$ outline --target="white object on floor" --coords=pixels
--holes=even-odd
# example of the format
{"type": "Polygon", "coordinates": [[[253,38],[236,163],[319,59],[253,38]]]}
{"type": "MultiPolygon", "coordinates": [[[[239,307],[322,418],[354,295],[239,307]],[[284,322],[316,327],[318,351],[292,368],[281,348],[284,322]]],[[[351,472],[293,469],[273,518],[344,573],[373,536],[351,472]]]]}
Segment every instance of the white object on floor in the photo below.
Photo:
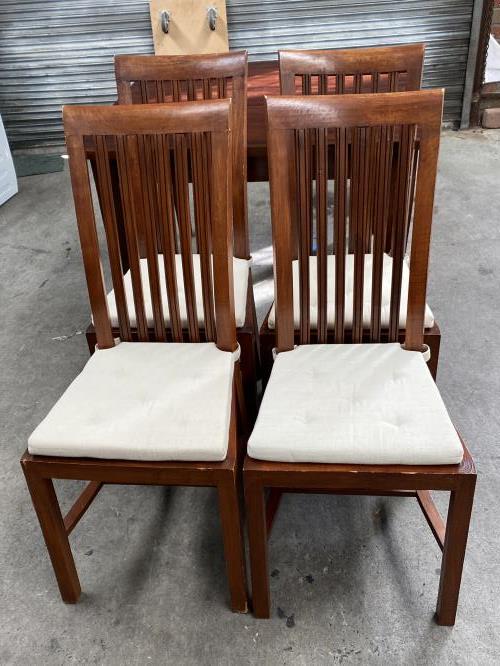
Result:
{"type": "MultiPolygon", "coordinates": [[[[249,270],[252,261],[233,257],[233,272],[235,319],[237,328],[245,324],[249,270]]],[[[195,287],[196,306],[199,325],[203,326],[204,321],[203,299],[201,275],[200,254],[193,254],[193,268],[195,287]]],[[[154,323],[152,303],[149,281],[148,266],[147,259],[143,257],[140,261],[141,277],[143,286],[145,311],[148,325],[152,327],[154,323]]],[[[182,326],[187,327],[187,314],[181,255],[175,255],[179,312],[182,326]]],[[[136,318],[134,305],[132,283],[130,270],[124,276],[124,284],[129,313],[130,323],[132,327],[136,326],[136,318]]],[[[163,255],[158,255],[163,310],[166,324],[170,324],[165,275],[163,263],[163,255]]],[[[118,317],[114,289],[107,296],[110,316],[112,326],[118,326],[118,317]]]]}
{"type": "Polygon", "coordinates": [[[485,83],[494,82],[500,82],[500,45],[496,40],[493,35],[490,35],[487,55],[485,75],[485,83]]]}
{"type": "Polygon", "coordinates": [[[0,205],[1,205],[18,192],[18,185],[14,166],[9,145],[7,139],[2,120],[0,115],[0,205]]]}
{"type": "Polygon", "coordinates": [[[404,351],[398,343],[376,344],[304,345],[291,351],[278,354],[262,402],[255,427],[248,443],[248,454],[253,458],[270,461],[315,463],[434,465],[459,463],[463,456],[463,448],[440,395],[421,353],[404,351]]]}
{"type": "Polygon", "coordinates": [[[227,455],[232,396],[234,359],[232,353],[219,350],[214,343],[132,343],[122,342],[113,348],[96,351],[76,378],[28,439],[28,449],[31,454],[42,455],[154,461],[222,461],[227,455]]]}
{"type": "MultiPolygon", "coordinates": [[[[384,253],[383,260],[381,318],[381,327],[386,329],[389,325],[391,294],[392,258],[384,253]]],[[[347,254],[345,260],[345,328],[351,328],[353,320],[354,264],[354,254],[347,254]]],[[[335,255],[327,255],[327,328],[332,329],[335,324],[335,255]]],[[[371,320],[371,301],[372,291],[371,287],[373,255],[367,254],[365,258],[363,301],[363,327],[369,327],[371,320]]],[[[312,255],[309,259],[310,303],[310,323],[311,329],[317,328],[318,309],[317,276],[317,257],[312,255]]],[[[409,278],[409,269],[405,260],[403,263],[399,329],[405,329],[406,325],[407,305],[409,278]]],[[[292,267],[293,281],[294,325],[297,330],[300,324],[300,314],[299,273],[298,260],[294,260],[292,267]]],[[[434,324],[434,315],[426,304],[424,324],[425,328],[431,328],[434,324]]],[[[273,305],[269,316],[268,325],[271,330],[275,328],[275,306],[273,305]]]]}

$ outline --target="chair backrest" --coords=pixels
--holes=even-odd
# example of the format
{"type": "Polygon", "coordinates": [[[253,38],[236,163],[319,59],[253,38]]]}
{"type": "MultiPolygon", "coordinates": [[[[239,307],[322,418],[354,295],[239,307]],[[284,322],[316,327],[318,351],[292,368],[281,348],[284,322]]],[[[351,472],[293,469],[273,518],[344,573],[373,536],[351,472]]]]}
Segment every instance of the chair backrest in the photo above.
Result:
{"type": "Polygon", "coordinates": [[[268,127],[268,147],[275,270],[275,296],[278,351],[293,349],[294,342],[292,259],[298,255],[300,317],[299,343],[304,345],[312,341],[310,322],[310,254],[316,254],[318,295],[318,323],[313,342],[327,343],[327,255],[331,244],[335,253],[335,321],[333,342],[344,343],[347,224],[354,233],[353,261],[354,271],[352,340],[356,344],[363,341],[363,296],[365,273],[365,254],[372,253],[370,341],[381,341],[381,306],[384,241],[389,215],[389,201],[397,202],[397,211],[392,228],[392,273],[388,341],[398,340],[402,277],[411,194],[414,154],[418,140],[419,148],[412,227],[408,303],[405,345],[410,350],[422,349],[429,248],[443,100],[443,90],[402,93],[295,97],[272,97],[267,99],[268,127]],[[328,207],[328,195],[333,188],[333,212],[328,207]],[[315,164],[314,176],[315,182],[311,183],[311,163],[315,164]],[[315,208],[310,204],[314,184],[315,208]],[[396,160],[393,152],[398,145],[396,160]]]}
{"type": "Polygon", "coordinates": [[[287,50],[279,52],[280,83],[282,95],[345,94],[406,91],[419,90],[421,85],[425,44],[411,44],[385,47],[358,48],[337,50],[287,50]]]}
{"type": "Polygon", "coordinates": [[[102,265],[107,255],[116,305],[121,340],[158,341],[201,341],[196,305],[192,249],[192,223],[196,232],[196,243],[200,258],[204,316],[204,328],[201,339],[216,342],[219,348],[232,351],[236,348],[232,259],[231,172],[231,100],[215,100],[166,105],[95,107],[64,107],[63,116],[75,206],[93,318],[99,347],[106,348],[114,345],[102,265]],[[116,210],[116,189],[112,185],[111,164],[116,165],[120,200],[134,303],[127,303],[116,210]],[[92,149],[94,165],[100,184],[100,211],[104,228],[106,251],[101,251],[91,190],[87,160],[92,149]],[[146,282],[141,276],[138,227],[144,230],[146,238],[147,270],[154,322],[153,330],[148,330],[144,298],[146,282]],[[175,254],[180,249],[187,316],[187,331],[183,331],[180,317],[175,254]],[[191,175],[193,184],[194,216],[188,206],[181,206],[174,215],[173,192],[187,191],[191,175]],[[130,318],[131,307],[135,313],[138,334],[132,338],[130,318]],[[163,307],[168,302],[168,327],[165,323],[163,307]]]}
{"type": "Polygon", "coordinates": [[[119,104],[180,102],[201,99],[211,99],[232,98],[233,171],[233,194],[234,248],[235,256],[245,259],[249,258],[249,246],[247,220],[247,105],[246,101],[247,79],[247,51],[229,53],[177,56],[152,56],[120,55],[115,57],[115,71],[119,104]]]}

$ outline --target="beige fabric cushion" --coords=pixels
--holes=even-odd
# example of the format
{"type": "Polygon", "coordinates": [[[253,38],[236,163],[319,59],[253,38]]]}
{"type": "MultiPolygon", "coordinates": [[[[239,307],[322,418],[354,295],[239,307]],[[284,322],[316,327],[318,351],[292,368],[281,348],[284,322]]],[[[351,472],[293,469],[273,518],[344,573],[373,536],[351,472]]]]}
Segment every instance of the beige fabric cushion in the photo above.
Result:
{"type": "MultiPolygon", "coordinates": [[[[250,261],[238,258],[233,258],[234,303],[236,326],[241,327],[245,322],[250,261]]],[[[181,255],[175,255],[179,312],[182,326],[187,327],[187,314],[181,255]]],[[[199,325],[203,325],[204,317],[200,259],[200,254],[193,254],[193,267],[195,286],[196,305],[199,325]]],[[[148,324],[151,328],[154,323],[147,260],[143,257],[140,261],[142,285],[143,284],[145,310],[148,324]]],[[[134,305],[131,275],[129,270],[124,276],[124,283],[126,298],[129,310],[130,323],[132,327],[136,326],[136,319],[134,305]]],[[[163,310],[166,324],[170,322],[165,276],[162,255],[158,255],[163,310]]],[[[118,318],[114,290],[112,290],[107,297],[112,326],[118,326],[118,318]]]]}
{"type": "Polygon", "coordinates": [[[29,453],[50,456],[66,456],[155,461],[220,461],[226,459],[232,396],[233,354],[218,349],[214,343],[132,343],[122,342],[113,348],[96,351],[76,378],[28,439],[29,453]]]}
{"type": "MultiPolygon", "coordinates": [[[[389,324],[391,291],[392,259],[389,255],[384,255],[383,262],[381,322],[382,328],[387,328],[389,324]]],[[[353,319],[354,266],[354,254],[346,255],[345,278],[345,328],[351,328],[353,319]]],[[[335,324],[335,255],[327,255],[327,328],[333,328],[335,324]]],[[[371,320],[371,286],[373,255],[365,255],[365,266],[363,300],[363,326],[369,328],[371,320]]],[[[310,324],[312,329],[317,328],[317,256],[310,256],[310,324]]],[[[408,264],[404,261],[403,265],[399,328],[405,329],[406,325],[407,303],[409,276],[408,264]]],[[[294,322],[297,329],[300,324],[299,282],[298,261],[294,259],[292,269],[293,277],[294,322]]],[[[434,317],[430,308],[426,304],[424,328],[431,328],[434,324],[434,317]]],[[[273,304],[268,321],[269,329],[275,329],[275,309],[273,304]]]]}
{"type": "Polygon", "coordinates": [[[248,443],[248,455],[261,460],[287,462],[426,465],[457,464],[462,460],[463,448],[421,353],[404,351],[398,343],[376,344],[305,345],[288,352],[278,354],[262,402],[255,427],[248,443]]]}

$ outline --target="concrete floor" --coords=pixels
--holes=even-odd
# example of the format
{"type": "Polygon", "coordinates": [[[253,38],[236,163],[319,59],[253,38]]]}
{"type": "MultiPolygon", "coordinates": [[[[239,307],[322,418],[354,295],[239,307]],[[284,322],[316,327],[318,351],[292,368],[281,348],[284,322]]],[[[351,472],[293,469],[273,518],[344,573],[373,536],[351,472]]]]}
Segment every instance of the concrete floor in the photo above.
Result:
{"type": "MultiPolygon", "coordinates": [[[[0,209],[1,360],[0,537],[0,664],[311,664],[333,663],[438,664],[494,664],[500,661],[499,409],[500,379],[499,333],[500,197],[500,133],[467,132],[443,134],[428,298],[444,334],[438,382],[451,415],[477,460],[479,479],[457,623],[454,629],[437,627],[433,622],[441,555],[414,500],[290,495],[282,503],[270,544],[272,620],[262,621],[229,612],[216,499],[212,490],[121,487],[105,487],[71,538],[84,593],[76,607],[62,604],[18,462],[29,434],[83,366],[88,355],[83,332],[88,321],[88,305],[67,172],[21,179],[20,193],[0,209]]],[[[259,308],[262,315],[271,297],[270,270],[271,256],[267,185],[250,186],[250,216],[259,308]]],[[[76,482],[57,485],[65,507],[78,491],[76,482]]]]}

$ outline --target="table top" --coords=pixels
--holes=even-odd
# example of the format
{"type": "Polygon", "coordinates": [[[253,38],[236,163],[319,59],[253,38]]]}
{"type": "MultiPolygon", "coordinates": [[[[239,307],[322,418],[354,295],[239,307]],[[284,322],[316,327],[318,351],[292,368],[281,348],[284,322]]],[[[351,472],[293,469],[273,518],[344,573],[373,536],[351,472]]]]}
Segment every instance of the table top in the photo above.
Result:
{"type": "Polygon", "coordinates": [[[248,147],[249,151],[256,152],[260,149],[265,149],[266,143],[266,126],[265,95],[279,95],[280,91],[278,61],[250,62],[248,66],[247,108],[248,116],[248,147]]]}

